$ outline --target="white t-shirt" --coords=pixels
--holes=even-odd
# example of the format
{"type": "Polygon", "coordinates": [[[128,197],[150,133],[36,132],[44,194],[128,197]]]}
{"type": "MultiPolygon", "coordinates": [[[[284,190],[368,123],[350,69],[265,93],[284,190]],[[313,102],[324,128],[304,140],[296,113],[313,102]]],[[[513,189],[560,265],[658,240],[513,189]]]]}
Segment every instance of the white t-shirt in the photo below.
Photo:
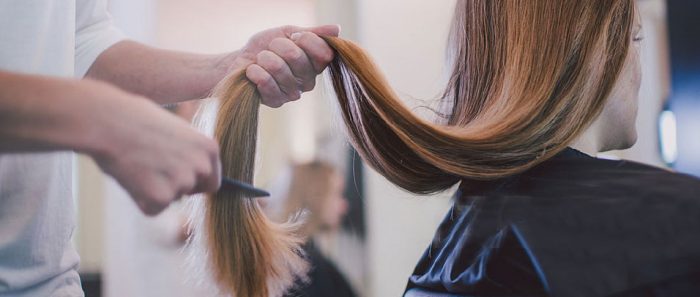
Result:
{"type": "MultiPolygon", "coordinates": [[[[59,152],[57,153],[0,154],[0,296],[83,296],[77,271],[79,259],[71,241],[75,223],[73,199],[73,152],[59,152]]],[[[112,27],[110,17],[106,9],[106,0],[1,0],[0,5],[0,70],[16,72],[82,78],[100,53],[121,39],[122,35],[112,27]]]]}

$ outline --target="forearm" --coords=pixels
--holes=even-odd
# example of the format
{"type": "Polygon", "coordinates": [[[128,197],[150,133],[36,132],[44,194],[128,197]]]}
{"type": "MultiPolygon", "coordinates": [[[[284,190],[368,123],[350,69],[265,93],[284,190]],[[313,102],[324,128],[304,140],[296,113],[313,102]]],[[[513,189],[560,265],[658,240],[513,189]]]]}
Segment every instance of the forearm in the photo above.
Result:
{"type": "Polygon", "coordinates": [[[130,92],[149,98],[161,104],[204,98],[210,93],[212,89],[228,72],[235,53],[218,55],[210,55],[194,54],[153,48],[133,41],[123,41],[111,47],[101,54],[87,73],[87,77],[108,82],[130,92]]]}
{"type": "Polygon", "coordinates": [[[216,191],[220,184],[220,163],[217,142],[193,129],[190,125],[149,100],[122,90],[109,84],[90,79],[74,80],[10,73],[0,71],[0,153],[72,150],[91,156],[104,172],[114,177],[128,192],[146,214],[155,214],[163,210],[170,202],[184,194],[216,191]]]}
{"type": "Polygon", "coordinates": [[[114,107],[104,103],[110,92],[122,92],[117,89],[102,83],[90,80],[82,81],[33,75],[18,74],[0,71],[0,152],[20,152],[66,150],[74,150],[87,153],[97,153],[104,149],[104,129],[96,119],[105,117],[113,111],[114,107]]]}

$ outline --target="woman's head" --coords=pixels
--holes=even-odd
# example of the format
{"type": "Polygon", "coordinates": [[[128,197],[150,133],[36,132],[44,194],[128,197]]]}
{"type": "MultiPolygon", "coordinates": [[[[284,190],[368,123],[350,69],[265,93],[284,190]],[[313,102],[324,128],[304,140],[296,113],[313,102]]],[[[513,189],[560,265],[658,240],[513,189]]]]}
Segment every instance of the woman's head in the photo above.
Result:
{"type": "Polygon", "coordinates": [[[303,231],[307,236],[311,236],[320,231],[332,231],[339,227],[343,217],[347,211],[347,203],[343,195],[345,185],[343,175],[330,164],[318,161],[308,163],[292,165],[289,171],[279,178],[275,186],[276,188],[269,202],[265,206],[266,212],[278,222],[285,222],[301,211],[306,211],[305,221],[303,231]]]}
{"type": "Polygon", "coordinates": [[[640,77],[638,49],[634,40],[638,30],[633,0],[560,0],[540,1],[518,0],[458,0],[448,47],[451,67],[451,77],[445,93],[450,124],[460,126],[478,125],[503,135],[518,133],[525,137],[540,137],[553,144],[572,141],[572,134],[581,134],[599,115],[606,130],[601,133],[602,149],[615,149],[630,147],[636,139],[634,124],[640,77]]]}

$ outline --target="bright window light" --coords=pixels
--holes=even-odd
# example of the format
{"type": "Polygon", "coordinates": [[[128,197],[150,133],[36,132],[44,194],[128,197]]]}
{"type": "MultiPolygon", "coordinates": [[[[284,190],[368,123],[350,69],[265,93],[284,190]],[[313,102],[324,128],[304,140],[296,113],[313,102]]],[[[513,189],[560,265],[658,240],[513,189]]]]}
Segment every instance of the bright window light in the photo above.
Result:
{"type": "Polygon", "coordinates": [[[678,154],[677,147],[677,133],[676,118],[674,113],[669,110],[665,110],[660,114],[659,123],[660,143],[661,155],[664,162],[670,165],[674,163],[677,159],[678,154]]]}

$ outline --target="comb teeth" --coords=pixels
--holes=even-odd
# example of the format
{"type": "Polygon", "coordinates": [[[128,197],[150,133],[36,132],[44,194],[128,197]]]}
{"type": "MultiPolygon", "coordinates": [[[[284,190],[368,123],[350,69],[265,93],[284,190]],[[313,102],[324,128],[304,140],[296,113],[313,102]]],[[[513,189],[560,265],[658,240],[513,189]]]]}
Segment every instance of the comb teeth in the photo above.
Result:
{"type": "Polygon", "coordinates": [[[221,190],[226,191],[239,191],[247,198],[267,197],[271,195],[268,192],[261,189],[256,188],[252,185],[233,179],[226,177],[222,178],[221,190]]]}

